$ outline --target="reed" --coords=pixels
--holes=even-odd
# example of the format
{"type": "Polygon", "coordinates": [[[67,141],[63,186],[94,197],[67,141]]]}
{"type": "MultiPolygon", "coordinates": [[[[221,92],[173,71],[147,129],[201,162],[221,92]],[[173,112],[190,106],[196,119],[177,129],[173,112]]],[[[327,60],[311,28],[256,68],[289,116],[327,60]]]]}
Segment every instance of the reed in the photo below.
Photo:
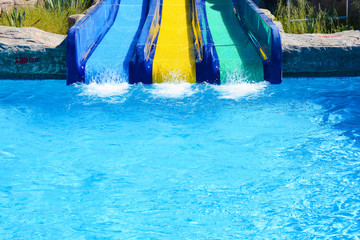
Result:
{"type": "Polygon", "coordinates": [[[25,20],[26,15],[25,11],[20,11],[17,9],[13,9],[12,11],[4,14],[4,17],[9,24],[10,25],[16,27],[22,27],[25,20]]]}
{"type": "Polygon", "coordinates": [[[40,2],[34,6],[30,7],[12,9],[11,11],[3,13],[0,18],[0,25],[18,27],[35,27],[45,31],[60,34],[67,34],[68,28],[68,22],[67,20],[70,15],[77,14],[81,13],[91,6],[93,0],[45,0],[40,2]]]}
{"type": "Polygon", "coordinates": [[[285,32],[290,33],[296,34],[313,33],[332,33],[339,32],[352,29],[352,27],[346,25],[340,20],[332,19],[339,16],[335,10],[332,11],[325,9],[323,10],[320,5],[316,8],[312,6],[305,0],[300,0],[292,1],[290,17],[291,17],[291,20],[298,19],[308,19],[305,21],[290,21],[288,14],[288,10],[287,1],[281,0],[278,4],[275,13],[276,19],[282,23],[285,32]]]}

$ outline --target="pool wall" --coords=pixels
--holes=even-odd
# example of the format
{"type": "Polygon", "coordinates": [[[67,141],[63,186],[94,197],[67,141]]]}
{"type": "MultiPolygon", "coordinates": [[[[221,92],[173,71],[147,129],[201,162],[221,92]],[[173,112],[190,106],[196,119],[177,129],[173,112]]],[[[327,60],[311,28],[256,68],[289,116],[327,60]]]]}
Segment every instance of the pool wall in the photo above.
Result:
{"type": "Polygon", "coordinates": [[[284,64],[283,66],[284,76],[305,77],[313,77],[320,76],[324,77],[345,76],[360,76],[360,31],[347,31],[343,32],[330,34],[304,34],[300,35],[294,34],[287,34],[282,31],[283,59],[284,64]]]}
{"type": "Polygon", "coordinates": [[[0,79],[66,79],[66,35],[62,35],[50,33],[31,27],[16,28],[12,27],[0,26],[0,79]]]}

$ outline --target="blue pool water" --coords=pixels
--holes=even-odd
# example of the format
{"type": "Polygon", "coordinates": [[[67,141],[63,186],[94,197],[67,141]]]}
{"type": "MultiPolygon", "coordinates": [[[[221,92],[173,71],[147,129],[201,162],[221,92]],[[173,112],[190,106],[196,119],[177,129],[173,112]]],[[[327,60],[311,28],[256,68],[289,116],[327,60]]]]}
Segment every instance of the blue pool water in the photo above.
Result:
{"type": "Polygon", "coordinates": [[[0,239],[255,239],[307,239],[314,238],[357,239],[360,231],[360,78],[304,79],[289,79],[280,85],[252,84],[246,83],[222,86],[175,84],[145,86],[141,85],[111,84],[66,87],[64,81],[0,81],[0,239]]]}

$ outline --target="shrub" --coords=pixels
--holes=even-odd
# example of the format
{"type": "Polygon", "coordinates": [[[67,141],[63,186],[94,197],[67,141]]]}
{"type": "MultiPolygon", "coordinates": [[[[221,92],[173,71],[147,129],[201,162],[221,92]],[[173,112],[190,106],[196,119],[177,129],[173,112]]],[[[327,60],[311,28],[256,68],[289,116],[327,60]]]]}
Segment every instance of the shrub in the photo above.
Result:
{"type": "Polygon", "coordinates": [[[289,19],[288,14],[288,5],[281,0],[278,4],[275,13],[276,19],[283,24],[284,30],[285,32],[290,33],[300,34],[307,33],[334,33],[350,29],[352,28],[344,24],[340,20],[332,19],[338,16],[335,10],[334,11],[326,10],[322,10],[320,4],[318,8],[313,7],[305,0],[299,0],[294,4],[291,5],[291,10],[290,15],[291,19],[289,19]],[[304,21],[296,21],[296,19],[307,19],[304,21]]]}
{"type": "Polygon", "coordinates": [[[360,8],[360,0],[357,0],[353,1],[352,5],[355,7],[360,8]]]}
{"type": "Polygon", "coordinates": [[[53,11],[58,11],[63,12],[69,9],[73,9],[84,10],[90,7],[92,3],[92,1],[90,0],[45,0],[43,6],[47,9],[53,11]]]}
{"type": "Polygon", "coordinates": [[[49,32],[60,34],[67,34],[68,28],[68,24],[67,20],[70,15],[81,13],[92,5],[92,0],[46,0],[42,3],[39,3],[32,7],[20,8],[14,9],[10,12],[1,14],[3,15],[0,18],[0,25],[19,27],[35,27],[43,30],[49,32]]]}
{"type": "Polygon", "coordinates": [[[12,12],[6,12],[4,13],[4,17],[10,26],[18,27],[22,27],[23,25],[24,20],[25,22],[25,18],[26,14],[25,11],[20,11],[17,9],[13,9],[12,12]]]}

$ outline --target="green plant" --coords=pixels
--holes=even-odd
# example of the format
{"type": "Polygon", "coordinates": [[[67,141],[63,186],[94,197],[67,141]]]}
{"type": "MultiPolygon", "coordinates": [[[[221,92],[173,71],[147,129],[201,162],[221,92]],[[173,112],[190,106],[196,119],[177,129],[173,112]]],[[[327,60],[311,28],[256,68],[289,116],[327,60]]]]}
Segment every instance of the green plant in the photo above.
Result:
{"type": "Polygon", "coordinates": [[[85,9],[91,6],[92,2],[91,0],[45,0],[44,3],[44,7],[47,9],[54,11],[58,11],[62,12],[67,10],[68,9],[85,9]]]}
{"type": "Polygon", "coordinates": [[[354,7],[360,8],[360,0],[354,0],[352,4],[354,7]]]}
{"type": "Polygon", "coordinates": [[[15,27],[22,27],[25,20],[26,15],[26,11],[24,10],[20,10],[16,8],[14,8],[11,13],[5,12],[4,15],[5,19],[7,20],[9,25],[15,27]]]}
{"type": "Polygon", "coordinates": [[[7,14],[2,14],[0,18],[0,25],[19,27],[34,27],[50,32],[60,34],[67,34],[68,28],[68,18],[70,15],[82,13],[82,12],[92,5],[92,0],[43,0],[45,2],[39,3],[32,7],[13,9],[11,13],[7,14]],[[25,16],[25,11],[26,13],[26,19],[25,16]]]}
{"type": "Polygon", "coordinates": [[[277,20],[280,21],[283,25],[285,32],[290,33],[300,34],[307,33],[332,33],[350,29],[352,29],[348,26],[344,25],[341,21],[336,19],[338,16],[336,11],[322,10],[320,5],[316,8],[310,5],[306,0],[302,0],[292,1],[290,16],[289,20],[289,13],[288,6],[281,0],[278,4],[275,13],[277,20]]]}

